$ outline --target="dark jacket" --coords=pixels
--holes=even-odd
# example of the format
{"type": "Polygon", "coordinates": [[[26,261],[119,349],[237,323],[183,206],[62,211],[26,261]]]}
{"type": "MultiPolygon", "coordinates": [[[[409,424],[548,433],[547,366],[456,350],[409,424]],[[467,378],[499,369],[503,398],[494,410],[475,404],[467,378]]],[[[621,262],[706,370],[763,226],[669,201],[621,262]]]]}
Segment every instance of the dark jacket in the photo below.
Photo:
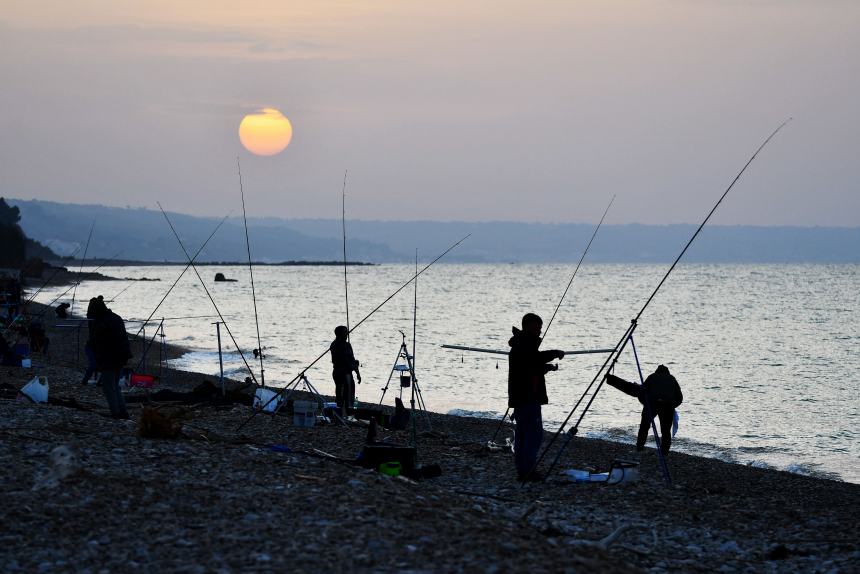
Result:
{"type": "Polygon", "coordinates": [[[330,346],[331,358],[333,366],[333,372],[337,374],[346,374],[358,369],[360,363],[355,359],[351,345],[348,341],[335,339],[330,346]]]}
{"type": "MultiPolygon", "coordinates": [[[[671,406],[673,409],[678,407],[683,401],[683,395],[680,387],[675,377],[671,375],[667,367],[660,365],[655,372],[651,374],[645,379],[644,388],[653,408],[657,408],[661,406],[671,406]]],[[[644,404],[644,397],[639,397],[640,402],[644,404]]]]}
{"type": "Polygon", "coordinates": [[[541,338],[513,327],[513,336],[509,341],[510,346],[508,383],[509,407],[516,408],[521,406],[538,404],[542,405],[548,403],[544,374],[553,369],[552,365],[546,364],[558,357],[558,351],[539,351],[541,338]]]}
{"type": "Polygon", "coordinates": [[[132,356],[130,346],[123,319],[108,309],[98,317],[92,321],[90,332],[90,339],[91,347],[96,359],[96,365],[99,370],[113,370],[122,368],[132,356]]]}

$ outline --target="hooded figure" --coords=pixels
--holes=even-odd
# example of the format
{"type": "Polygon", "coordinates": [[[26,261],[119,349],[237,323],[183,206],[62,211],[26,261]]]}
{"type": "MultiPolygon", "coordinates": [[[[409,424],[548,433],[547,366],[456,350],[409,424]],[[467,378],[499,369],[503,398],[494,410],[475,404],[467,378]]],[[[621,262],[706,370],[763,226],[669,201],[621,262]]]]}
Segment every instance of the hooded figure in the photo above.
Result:
{"type": "Polygon", "coordinates": [[[565,352],[558,350],[540,351],[542,320],[537,314],[529,313],[522,317],[522,330],[512,327],[513,335],[509,341],[510,346],[508,383],[509,407],[513,408],[512,419],[516,421],[514,449],[516,467],[519,480],[541,480],[540,474],[533,472],[543,437],[541,406],[548,403],[545,381],[545,374],[550,371],[557,370],[557,365],[548,364],[551,360],[563,358],[565,352]]]}
{"type": "Polygon", "coordinates": [[[95,298],[90,300],[86,316],[91,320],[90,327],[90,346],[95,359],[96,367],[101,374],[100,380],[111,414],[115,418],[125,419],[129,418],[123,397],[118,384],[120,372],[132,355],[123,319],[107,308],[101,298],[95,298]]]}
{"type": "Polygon", "coordinates": [[[659,365],[655,371],[646,378],[643,385],[632,383],[610,374],[606,376],[608,384],[631,396],[636,397],[643,406],[636,445],[637,451],[643,451],[647,439],[653,417],[659,417],[660,429],[660,447],[663,454],[668,454],[671,446],[672,428],[676,409],[683,401],[683,394],[677,381],[665,365],[659,365]]]}

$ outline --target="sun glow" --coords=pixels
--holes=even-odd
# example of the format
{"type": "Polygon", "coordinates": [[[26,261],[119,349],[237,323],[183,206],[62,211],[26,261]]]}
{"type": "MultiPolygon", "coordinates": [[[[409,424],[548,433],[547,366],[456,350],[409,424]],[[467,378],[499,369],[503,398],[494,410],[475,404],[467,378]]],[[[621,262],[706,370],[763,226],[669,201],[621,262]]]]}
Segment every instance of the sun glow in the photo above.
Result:
{"type": "Polygon", "coordinates": [[[247,150],[254,154],[264,156],[273,156],[283,151],[290,143],[292,136],[292,126],[289,120],[278,110],[274,108],[264,108],[256,112],[245,116],[242,120],[239,127],[239,137],[242,144],[247,150]]]}

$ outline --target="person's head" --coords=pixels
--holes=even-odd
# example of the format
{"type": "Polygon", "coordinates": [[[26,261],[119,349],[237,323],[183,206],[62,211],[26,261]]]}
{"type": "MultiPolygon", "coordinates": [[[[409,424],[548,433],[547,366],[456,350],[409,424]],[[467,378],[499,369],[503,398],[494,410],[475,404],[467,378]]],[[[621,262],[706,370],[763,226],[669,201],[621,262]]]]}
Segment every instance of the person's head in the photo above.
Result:
{"type": "Polygon", "coordinates": [[[543,323],[541,318],[537,315],[533,313],[528,313],[523,316],[521,324],[524,332],[530,333],[539,336],[541,332],[543,323]]]}
{"type": "Polygon", "coordinates": [[[661,364],[657,368],[655,372],[661,374],[670,374],[669,370],[666,366],[661,364]]]}
{"type": "Polygon", "coordinates": [[[336,339],[341,340],[346,340],[347,336],[349,332],[347,326],[340,325],[335,328],[334,332],[336,336],[336,339]]]}
{"type": "Polygon", "coordinates": [[[97,320],[104,316],[107,312],[107,308],[105,305],[102,296],[97,298],[91,298],[88,305],[87,312],[87,318],[97,320]]]}

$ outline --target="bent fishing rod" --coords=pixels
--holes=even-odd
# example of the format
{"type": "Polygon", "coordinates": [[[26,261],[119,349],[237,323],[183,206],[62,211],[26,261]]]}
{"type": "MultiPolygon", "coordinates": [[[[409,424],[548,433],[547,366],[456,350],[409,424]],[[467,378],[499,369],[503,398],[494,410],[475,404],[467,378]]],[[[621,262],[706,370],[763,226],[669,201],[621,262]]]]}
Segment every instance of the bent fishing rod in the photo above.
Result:
{"type": "Polygon", "coordinates": [[[241,198],[248,259],[249,271],[252,290],[252,295],[258,347],[258,355],[261,371],[260,384],[265,389],[265,381],[263,359],[263,351],[261,341],[256,299],[252,262],[246,212],[242,179],[240,160],[237,155],[237,164],[241,198]]]}
{"type": "MultiPolygon", "coordinates": [[[[613,195],[600,220],[594,230],[581,256],[569,281],[548,323],[543,335],[541,342],[546,339],[546,336],[570,288],[577,273],[597,234],[610,208],[614,202],[616,196],[613,195]]],[[[502,427],[512,407],[508,406],[492,438],[487,442],[493,443],[502,427]]]]}
{"type": "Polygon", "coordinates": [[[146,324],[148,324],[151,319],[190,267],[195,259],[200,255],[207,244],[230,216],[232,212],[230,212],[220,221],[193,256],[190,261],[183,269],[155,307],[144,322],[141,327],[134,336],[137,337],[142,331],[146,324]]]}
{"type": "MultiPolygon", "coordinates": [[[[399,287],[356,324],[351,328],[350,332],[355,330],[373,315],[395,296],[443,257],[469,237],[470,233],[454,243],[399,287]]],[[[253,412],[236,430],[238,432],[260,412],[261,412],[272,402],[279,399],[286,390],[296,381],[305,375],[306,371],[312,367],[328,353],[328,348],[307,365],[292,379],[282,388],[275,393],[266,403],[261,405],[259,409],[253,412]]]]}
{"type": "Polygon", "coordinates": [[[253,381],[257,383],[253,370],[250,366],[221,312],[214,300],[191,257],[185,247],[181,239],[172,222],[159,202],[156,202],[158,206],[176,238],[191,267],[198,278],[200,283],[213,306],[219,318],[224,326],[243,362],[248,370],[253,381]]]}
{"type": "Polygon", "coordinates": [[[576,410],[588,394],[595,382],[600,381],[573,427],[568,431],[566,440],[561,446],[546,473],[543,480],[552,472],[573,436],[577,434],[579,426],[590,408],[605,381],[605,371],[609,365],[610,372],[614,367],[636,328],[641,317],[697,236],[730,191],[762,150],[771,140],[792,118],[788,118],[773,131],[756,150],[735,177],[712,208],[669,268],[637,314],[631,321],[623,335],[616,344],[612,353],[607,358],[543,451],[529,474],[534,473],[570,420],[576,410]]]}

